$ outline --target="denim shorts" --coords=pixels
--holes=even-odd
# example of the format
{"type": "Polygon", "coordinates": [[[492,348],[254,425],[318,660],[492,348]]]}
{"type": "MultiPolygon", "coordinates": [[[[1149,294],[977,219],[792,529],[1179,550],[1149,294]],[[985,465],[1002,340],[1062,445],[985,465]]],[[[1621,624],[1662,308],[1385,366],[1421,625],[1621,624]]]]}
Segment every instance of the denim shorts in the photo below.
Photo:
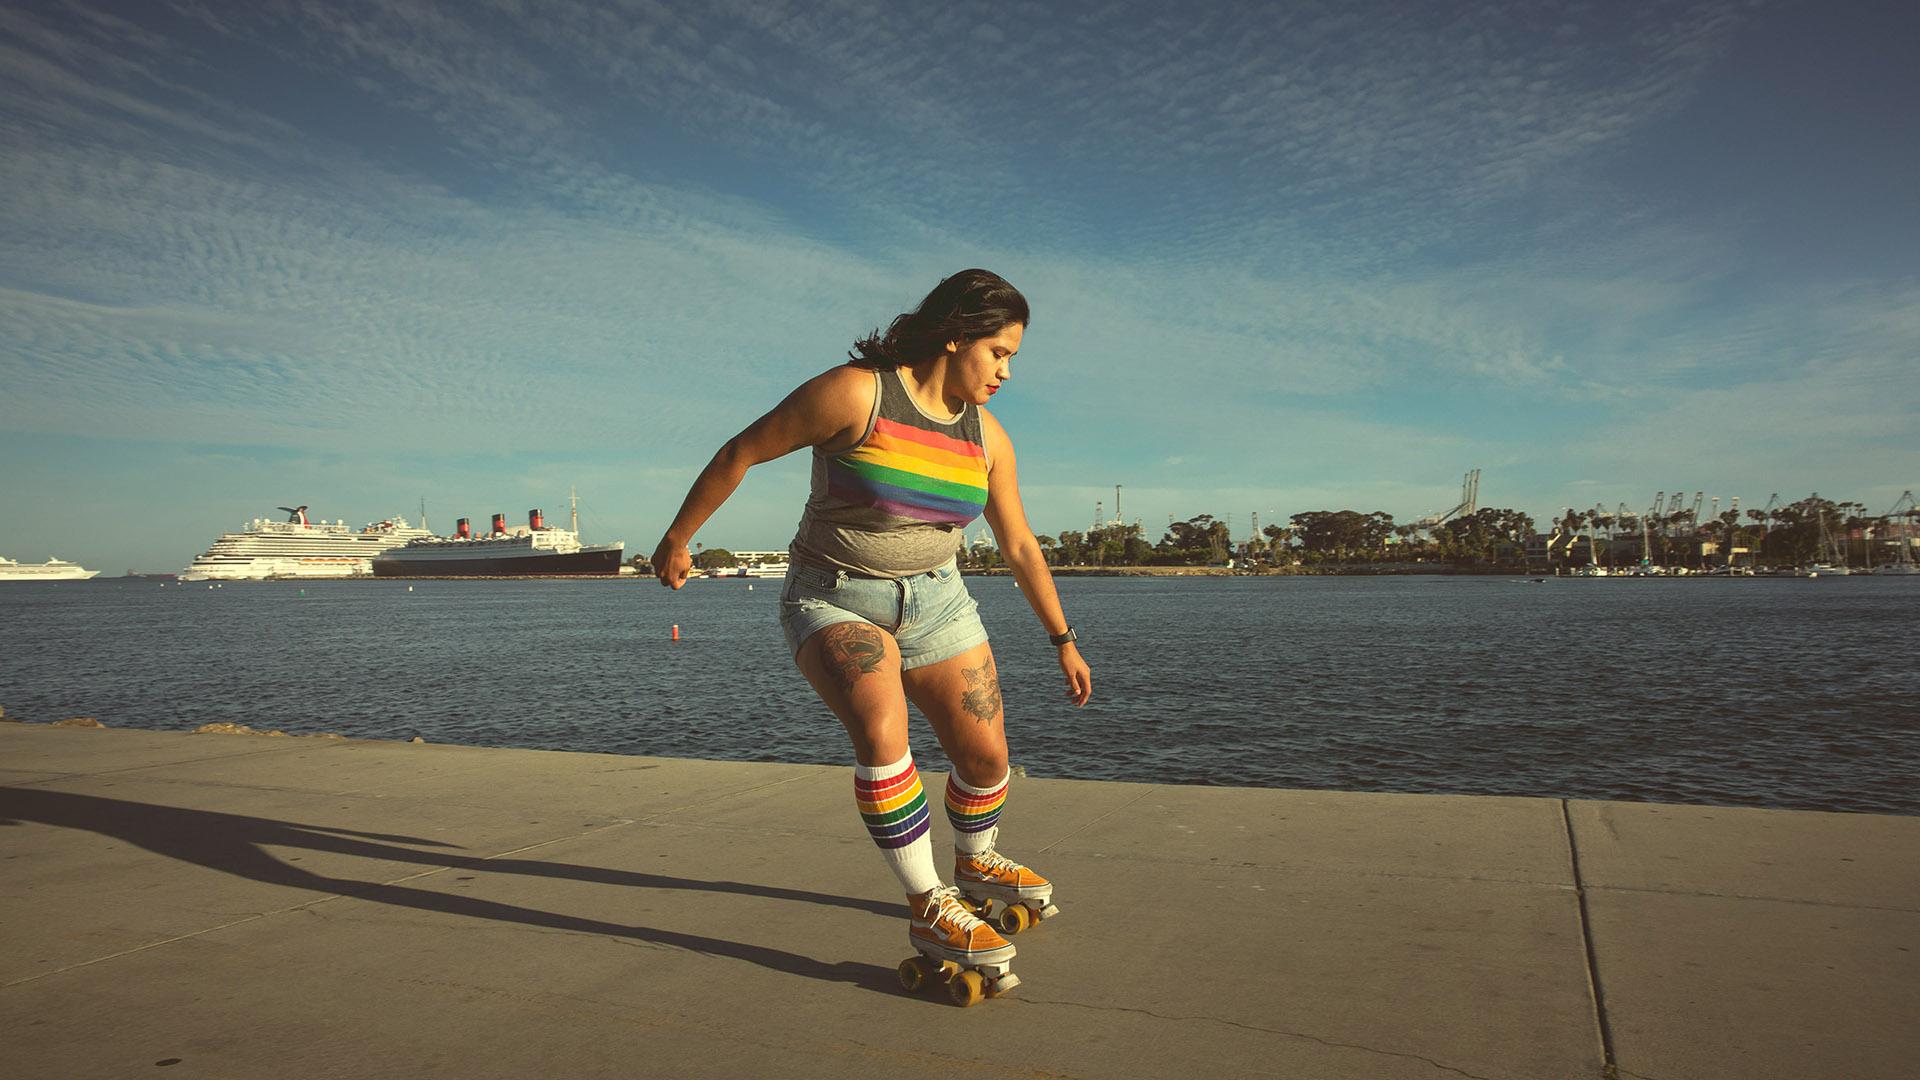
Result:
{"type": "Polygon", "coordinates": [[[868,622],[895,637],[904,670],[944,661],[986,642],[988,637],[973,600],[953,559],[932,571],[898,579],[864,577],[795,561],[789,565],[780,602],[780,621],[791,653],[797,655],[804,642],[818,631],[840,622],[868,622]]]}

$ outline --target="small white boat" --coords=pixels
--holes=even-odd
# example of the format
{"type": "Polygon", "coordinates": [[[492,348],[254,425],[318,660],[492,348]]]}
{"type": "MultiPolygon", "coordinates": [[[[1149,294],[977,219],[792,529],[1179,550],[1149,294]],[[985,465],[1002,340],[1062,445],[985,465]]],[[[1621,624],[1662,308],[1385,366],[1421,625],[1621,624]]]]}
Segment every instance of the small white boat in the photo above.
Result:
{"type": "Polygon", "coordinates": [[[1852,572],[1846,567],[1828,563],[1814,563],[1807,567],[1804,576],[1813,577],[1849,576],[1852,572]]]}

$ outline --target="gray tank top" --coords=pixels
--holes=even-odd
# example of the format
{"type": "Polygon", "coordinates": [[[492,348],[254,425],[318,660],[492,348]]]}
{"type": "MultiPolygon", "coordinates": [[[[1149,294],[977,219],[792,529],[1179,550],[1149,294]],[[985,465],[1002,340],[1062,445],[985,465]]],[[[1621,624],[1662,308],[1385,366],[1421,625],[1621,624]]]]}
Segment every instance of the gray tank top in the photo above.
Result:
{"type": "Polygon", "coordinates": [[[875,404],[861,441],[849,449],[831,454],[814,449],[810,493],[791,551],[792,559],[872,577],[898,578],[930,571],[952,559],[964,540],[964,527],[980,516],[986,504],[988,464],[979,409],[969,402],[951,422],[929,416],[909,394],[896,370],[876,370],[875,404]]]}

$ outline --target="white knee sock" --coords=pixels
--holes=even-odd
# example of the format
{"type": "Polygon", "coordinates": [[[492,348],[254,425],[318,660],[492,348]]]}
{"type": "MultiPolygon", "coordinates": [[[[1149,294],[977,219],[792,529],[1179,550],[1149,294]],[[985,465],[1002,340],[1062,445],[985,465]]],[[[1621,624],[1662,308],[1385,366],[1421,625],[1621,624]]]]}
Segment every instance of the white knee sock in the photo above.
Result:
{"type": "Polygon", "coordinates": [[[923,789],[910,752],[893,764],[875,767],[855,764],[855,790],[857,804],[867,829],[908,894],[917,895],[938,887],[941,883],[932,858],[929,832],[930,820],[923,789]]]}
{"type": "Polygon", "coordinates": [[[946,791],[946,807],[950,823],[954,830],[954,848],[958,855],[977,854],[993,848],[997,834],[997,822],[1005,800],[1010,773],[992,786],[977,789],[960,779],[956,770],[950,774],[946,791]]]}

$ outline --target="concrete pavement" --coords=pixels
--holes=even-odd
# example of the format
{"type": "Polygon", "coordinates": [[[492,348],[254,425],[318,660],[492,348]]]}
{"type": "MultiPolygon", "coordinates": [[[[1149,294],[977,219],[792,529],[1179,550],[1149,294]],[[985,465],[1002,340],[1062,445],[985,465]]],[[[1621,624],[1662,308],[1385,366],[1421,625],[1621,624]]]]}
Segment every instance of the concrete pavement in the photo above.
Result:
{"type": "MultiPolygon", "coordinates": [[[[851,806],[850,769],[335,740],[0,726],[0,1070],[17,1077],[119,1077],[159,1068],[170,1077],[842,1076],[859,1074],[1051,1077],[1274,1076],[1313,1078],[1909,1078],[1920,1052],[1920,818],[1509,798],[1417,796],[1016,779],[1003,818],[1003,848],[1056,880],[1062,915],[1017,938],[1020,990],[968,1010],[898,990],[893,967],[906,956],[904,906],[851,806]]],[[[946,868],[947,830],[936,809],[936,850],[946,868]]]]}

